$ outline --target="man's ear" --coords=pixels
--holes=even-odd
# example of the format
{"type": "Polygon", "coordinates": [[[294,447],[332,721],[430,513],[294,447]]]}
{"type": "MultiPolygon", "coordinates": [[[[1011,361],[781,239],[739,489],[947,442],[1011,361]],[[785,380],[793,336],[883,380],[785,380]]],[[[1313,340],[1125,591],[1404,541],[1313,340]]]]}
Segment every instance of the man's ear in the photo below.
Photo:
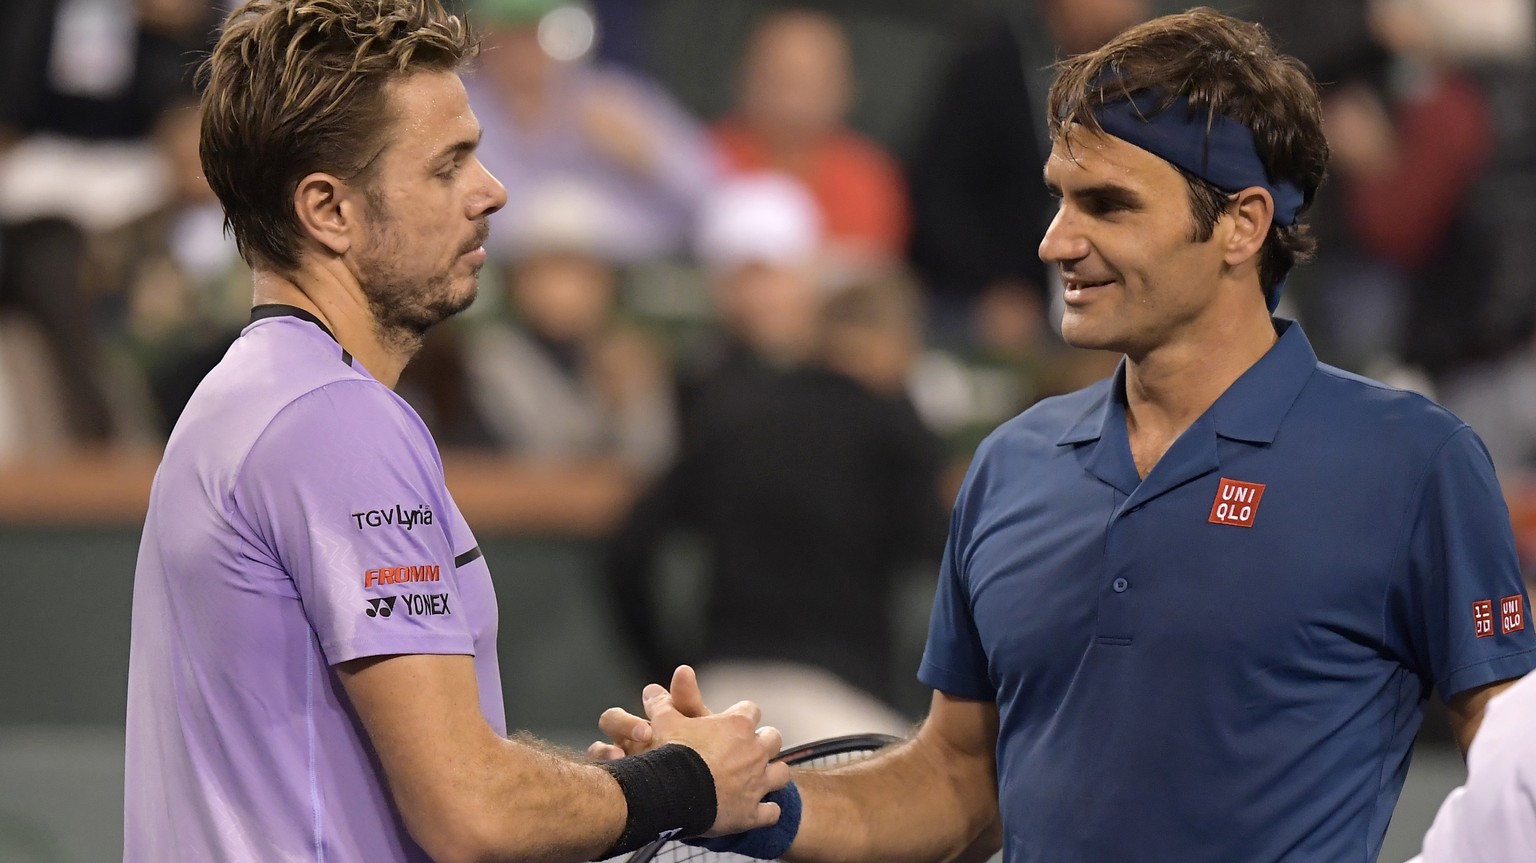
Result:
{"type": "Polygon", "coordinates": [[[1274,214],[1274,203],[1269,191],[1259,187],[1249,187],[1235,194],[1233,202],[1228,212],[1231,218],[1231,230],[1225,239],[1224,260],[1227,265],[1234,267],[1256,259],[1268,235],[1274,214]]]}
{"type": "Polygon", "coordinates": [[[332,175],[317,172],[307,175],[299,181],[294,194],[294,207],[301,226],[312,239],[335,255],[344,255],[354,242],[361,227],[359,220],[361,213],[354,195],[345,183],[332,175]]]}

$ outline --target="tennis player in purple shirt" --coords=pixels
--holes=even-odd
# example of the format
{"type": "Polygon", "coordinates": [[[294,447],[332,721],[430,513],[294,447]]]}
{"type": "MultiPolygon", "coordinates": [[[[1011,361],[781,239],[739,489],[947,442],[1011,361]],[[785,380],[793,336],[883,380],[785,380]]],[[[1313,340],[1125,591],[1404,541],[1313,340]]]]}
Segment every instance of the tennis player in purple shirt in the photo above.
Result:
{"type": "Polygon", "coordinates": [[[474,157],[480,134],[457,72],[475,48],[464,24],[430,0],[253,0],[232,13],[204,70],[202,164],[255,279],[253,322],[198,389],[172,434],[154,484],[135,579],[127,724],[125,860],[140,863],[255,861],[589,860],[623,852],[664,834],[724,833],[773,823],[779,811],[761,798],[788,781],[787,767],[767,764],[781,742],[749,703],[713,719],[685,719],[659,685],[648,690],[647,707],[660,710],[654,752],[599,766],[526,739],[507,740],[495,644],[498,611],[486,562],[444,483],[441,461],[426,427],[392,387],[427,329],[473,301],[489,216],[507,202],[504,189],[474,157]]]}

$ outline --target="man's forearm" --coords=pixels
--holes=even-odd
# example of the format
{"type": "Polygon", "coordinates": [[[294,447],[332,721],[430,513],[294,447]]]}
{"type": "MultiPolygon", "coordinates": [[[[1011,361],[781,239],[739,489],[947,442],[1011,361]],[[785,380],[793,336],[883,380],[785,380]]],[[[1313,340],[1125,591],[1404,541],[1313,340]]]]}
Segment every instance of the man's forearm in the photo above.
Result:
{"type": "Polygon", "coordinates": [[[787,859],[801,863],[854,863],[858,861],[889,861],[893,863],[951,860],[978,842],[989,844],[996,840],[983,836],[996,821],[995,776],[991,759],[961,756],[920,735],[867,762],[825,771],[805,771],[795,775],[805,804],[801,827],[787,859]]]}
{"type": "Polygon", "coordinates": [[[492,740],[483,748],[463,748],[458,763],[446,765],[453,778],[424,781],[434,773],[396,769],[390,772],[390,788],[409,832],[438,862],[500,860],[524,863],[552,863],[595,859],[617,839],[624,826],[626,808],[622,792],[614,779],[598,767],[580,763],[546,745],[525,737],[492,740]]]}
{"type": "Polygon", "coordinates": [[[472,667],[464,656],[398,656],[361,660],[341,667],[341,676],[386,774],[389,791],[410,835],[439,863],[462,861],[577,861],[594,859],[611,846],[625,827],[628,806],[618,783],[607,771],[525,734],[508,739],[496,735],[479,714],[472,667]]]}
{"type": "Polygon", "coordinates": [[[605,771],[521,733],[497,745],[503,752],[473,785],[479,789],[478,809],[487,831],[478,843],[481,849],[516,849],[508,861],[563,861],[596,859],[614,843],[625,826],[626,803],[618,783],[605,771]]]}
{"type": "Polygon", "coordinates": [[[598,766],[528,736],[505,740],[481,716],[472,659],[463,655],[393,655],[344,662],[337,670],[384,770],[390,792],[412,837],[439,863],[461,861],[585,861],[630,849],[669,831],[686,835],[739,832],[773,824],[778,810],[760,801],[789,780],[789,767],[768,763],[782,742],[774,729],[759,729],[761,715],[751,703],[718,715],[692,719],[678,713],[664,687],[648,687],[644,699],[657,746],[622,762],[598,766]]]}

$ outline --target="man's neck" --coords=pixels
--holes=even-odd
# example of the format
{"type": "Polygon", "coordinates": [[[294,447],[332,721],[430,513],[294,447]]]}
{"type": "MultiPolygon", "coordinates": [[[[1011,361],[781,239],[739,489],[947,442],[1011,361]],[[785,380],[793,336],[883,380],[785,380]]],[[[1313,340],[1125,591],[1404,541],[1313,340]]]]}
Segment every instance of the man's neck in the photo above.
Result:
{"type": "Polygon", "coordinates": [[[1144,478],[1173,442],[1274,345],[1278,337],[1267,314],[1246,314],[1226,327],[1204,326],[1200,332],[1137,357],[1128,357],[1125,376],[1127,429],[1138,470],[1144,478]]]}
{"type": "Polygon", "coordinates": [[[377,380],[393,389],[406,365],[419,347],[419,340],[391,337],[381,330],[359,286],[339,279],[329,271],[302,269],[290,274],[279,274],[266,270],[255,272],[253,305],[284,304],[305,310],[320,320],[331,332],[343,348],[377,380]]]}

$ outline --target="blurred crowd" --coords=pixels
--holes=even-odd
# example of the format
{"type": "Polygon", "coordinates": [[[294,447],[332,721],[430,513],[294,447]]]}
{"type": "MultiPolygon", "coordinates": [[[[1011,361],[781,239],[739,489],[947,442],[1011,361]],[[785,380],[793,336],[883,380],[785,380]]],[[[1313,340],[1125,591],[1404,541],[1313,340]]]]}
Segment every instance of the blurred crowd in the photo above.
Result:
{"type": "MultiPolygon", "coordinates": [[[[508,188],[509,205],[493,219],[480,297],[470,312],[435,331],[400,384],[444,449],[479,448],[556,466],[601,458],[624,466],[643,493],[613,542],[607,568],[645,662],[660,669],[680,651],[651,625],[651,557],[666,533],[683,526],[710,541],[715,579],[703,655],[758,674],[782,674],[773,661],[816,666],[863,691],[879,693],[887,634],[879,623],[804,611],[806,636],[792,651],[747,629],[801,589],[842,583],[844,606],[880,592],[903,562],[938,555],[953,471],[992,427],[1041,398],[1108,375],[1117,358],[1066,349],[1052,328],[1055,289],[1035,250],[1053,209],[1039,177],[1048,144],[1042,112],[1054,58],[1092,48],[1167,5],[1145,0],[1031,0],[956,5],[934,75],[897,148],[853,127],[856,102],[884,85],[859,74],[858,52],[896,49],[853,40],[847,14],[878,14],[878,3],[720,3],[753,19],[732,69],[698,68],[696,75],[731,75],[729,106],[715,117],[683,105],[651,71],[665,0],[461,0],[485,47],[466,85],[485,134],[479,157],[508,188]]],[[[12,0],[0,3],[0,344],[0,459],[80,445],[156,445],[249,317],[249,279],[199,167],[195,65],[231,4],[214,0],[12,0]]],[[[1488,442],[1527,538],[1536,527],[1536,108],[1533,0],[1254,0],[1216,4],[1264,22],[1324,85],[1332,177],[1309,218],[1322,243],[1319,259],[1292,276],[1281,315],[1302,319],[1325,361],[1429,393],[1468,420],[1488,442]]]]}

